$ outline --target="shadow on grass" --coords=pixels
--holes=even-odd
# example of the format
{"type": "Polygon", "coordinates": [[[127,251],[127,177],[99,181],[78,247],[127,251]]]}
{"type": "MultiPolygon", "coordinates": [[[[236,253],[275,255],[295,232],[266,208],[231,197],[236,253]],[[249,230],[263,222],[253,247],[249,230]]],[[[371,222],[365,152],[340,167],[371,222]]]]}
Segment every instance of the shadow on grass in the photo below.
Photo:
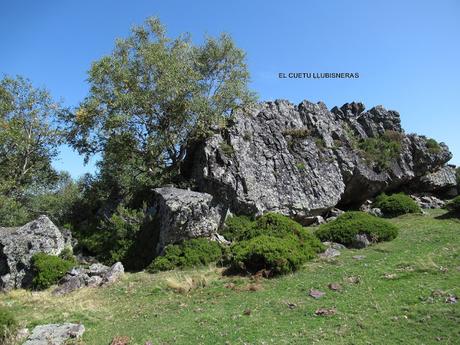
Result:
{"type": "Polygon", "coordinates": [[[442,219],[440,220],[450,219],[460,221],[460,213],[458,212],[451,211],[446,213],[435,217],[435,219],[442,219]]]}

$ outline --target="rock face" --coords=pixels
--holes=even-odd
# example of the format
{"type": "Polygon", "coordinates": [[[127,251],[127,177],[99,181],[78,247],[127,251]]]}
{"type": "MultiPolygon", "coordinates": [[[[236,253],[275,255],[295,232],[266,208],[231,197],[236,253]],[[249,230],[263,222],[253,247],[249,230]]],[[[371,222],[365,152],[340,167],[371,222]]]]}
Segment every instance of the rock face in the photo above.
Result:
{"type": "Polygon", "coordinates": [[[119,279],[124,274],[124,267],[120,261],[109,267],[99,263],[92,264],[89,268],[76,267],[71,270],[60,280],[57,288],[53,291],[53,295],[63,295],[84,287],[96,287],[110,285],[119,279]]]}
{"type": "Polygon", "coordinates": [[[448,165],[443,167],[433,172],[431,172],[422,177],[417,181],[415,182],[415,186],[412,188],[420,192],[434,192],[440,195],[444,195],[450,197],[457,195],[457,190],[456,171],[454,166],[448,165]]]}
{"type": "Polygon", "coordinates": [[[186,239],[201,237],[211,237],[216,234],[224,219],[224,213],[222,208],[216,203],[211,195],[206,193],[202,193],[171,187],[163,187],[154,190],[155,219],[157,223],[158,235],[157,253],[161,253],[165,246],[186,239]]]}
{"type": "Polygon", "coordinates": [[[396,190],[442,167],[452,156],[445,144],[441,143],[435,153],[427,147],[427,137],[413,135],[405,135],[401,127],[399,113],[378,106],[366,111],[362,103],[346,104],[340,108],[335,107],[330,112],[322,102],[315,104],[305,101],[297,106],[283,100],[262,103],[252,108],[236,112],[226,128],[215,129],[215,134],[201,142],[189,144],[187,159],[182,168],[184,177],[192,181],[198,191],[210,193],[232,212],[239,214],[259,214],[269,211],[280,212],[307,224],[309,217],[322,214],[336,205],[357,205],[383,191],[396,190]],[[384,133],[397,137],[401,148],[399,155],[389,162],[384,170],[368,159],[358,148],[358,143],[369,138],[381,137],[384,133]]]}
{"type": "Polygon", "coordinates": [[[84,326],[80,324],[64,323],[66,324],[56,324],[42,325],[35,327],[32,333],[27,340],[23,345],[62,345],[66,344],[68,340],[75,339],[73,340],[80,338],[83,334],[85,330],[84,326]]]}
{"type": "Polygon", "coordinates": [[[66,245],[66,241],[71,241],[65,238],[60,231],[51,221],[47,216],[40,216],[39,218],[20,227],[16,228],[0,228],[0,290],[9,290],[14,288],[27,287],[31,284],[32,277],[31,266],[31,259],[34,254],[41,252],[52,255],[59,255],[66,245]]]}

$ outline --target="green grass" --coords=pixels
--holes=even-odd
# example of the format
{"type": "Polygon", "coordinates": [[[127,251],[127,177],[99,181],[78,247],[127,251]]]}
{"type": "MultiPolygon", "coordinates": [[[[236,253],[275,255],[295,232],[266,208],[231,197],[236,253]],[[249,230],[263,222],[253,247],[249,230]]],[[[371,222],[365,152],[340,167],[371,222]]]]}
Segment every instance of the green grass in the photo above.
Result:
{"type": "Polygon", "coordinates": [[[84,289],[65,297],[51,297],[50,291],[38,292],[15,291],[0,296],[0,304],[10,308],[19,322],[30,327],[38,324],[67,321],[82,322],[86,328],[84,343],[88,345],[108,344],[113,337],[119,335],[129,336],[132,340],[131,344],[143,344],[149,339],[154,344],[415,344],[457,344],[460,337],[460,304],[446,304],[444,295],[452,294],[460,297],[460,220],[438,216],[446,215],[444,210],[434,210],[427,216],[413,214],[391,219],[401,232],[394,241],[381,243],[362,250],[344,250],[340,257],[327,261],[318,259],[308,263],[298,272],[269,280],[222,276],[219,268],[161,273],[152,275],[146,273],[126,274],[122,281],[108,288],[84,289]],[[321,307],[337,307],[337,314],[332,316],[314,316],[315,310],[321,307]],[[315,300],[307,295],[311,287],[327,292],[323,298],[315,300]],[[332,282],[340,283],[344,289],[340,292],[331,291],[326,287],[332,282]],[[357,254],[366,256],[361,260],[352,259],[357,254]],[[350,277],[359,277],[359,283],[351,282],[350,277]],[[294,308],[288,308],[288,303],[296,304],[294,308]]]}

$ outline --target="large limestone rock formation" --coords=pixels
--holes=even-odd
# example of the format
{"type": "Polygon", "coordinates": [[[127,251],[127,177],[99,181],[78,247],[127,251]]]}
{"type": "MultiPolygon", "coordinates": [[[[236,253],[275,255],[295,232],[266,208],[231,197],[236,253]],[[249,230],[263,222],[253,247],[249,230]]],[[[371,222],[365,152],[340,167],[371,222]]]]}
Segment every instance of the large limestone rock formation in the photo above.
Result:
{"type": "Polygon", "coordinates": [[[197,192],[171,187],[163,187],[154,190],[154,199],[156,226],[158,233],[158,242],[156,252],[161,253],[165,246],[169,244],[180,242],[181,240],[200,237],[211,237],[216,234],[223,221],[224,216],[222,208],[214,202],[213,198],[210,194],[197,192]]]}
{"type": "Polygon", "coordinates": [[[0,290],[9,290],[14,288],[27,287],[30,285],[32,279],[31,264],[31,259],[34,254],[41,252],[52,255],[59,255],[68,241],[47,216],[40,216],[39,218],[20,227],[16,228],[0,228],[0,290]]]}
{"type": "Polygon", "coordinates": [[[448,197],[452,197],[457,195],[457,190],[456,171],[454,166],[448,165],[444,166],[437,170],[429,173],[419,179],[412,188],[419,192],[433,192],[439,195],[448,197]]]}
{"type": "Polygon", "coordinates": [[[358,204],[382,191],[397,190],[418,180],[424,176],[441,168],[452,156],[445,144],[441,143],[438,150],[430,150],[426,137],[413,134],[407,136],[402,130],[398,113],[378,106],[366,111],[362,103],[346,104],[340,108],[335,107],[330,112],[322,102],[315,104],[305,101],[297,106],[283,100],[263,103],[235,113],[227,128],[215,129],[215,134],[202,142],[190,144],[182,171],[185,178],[193,182],[197,191],[211,194],[223,205],[235,213],[258,214],[268,211],[280,212],[306,222],[314,215],[319,215],[338,204],[345,205],[358,204]],[[358,147],[361,140],[383,136],[385,132],[398,138],[401,148],[400,154],[389,162],[384,170],[365,157],[358,147]]]}

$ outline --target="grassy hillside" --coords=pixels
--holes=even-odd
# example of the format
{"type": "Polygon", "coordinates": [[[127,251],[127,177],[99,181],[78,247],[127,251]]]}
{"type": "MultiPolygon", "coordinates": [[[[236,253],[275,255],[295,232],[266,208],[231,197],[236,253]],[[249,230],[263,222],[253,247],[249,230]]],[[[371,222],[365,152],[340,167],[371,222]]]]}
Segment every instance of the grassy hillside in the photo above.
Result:
{"type": "Polygon", "coordinates": [[[460,220],[445,218],[444,211],[438,210],[427,215],[407,215],[392,220],[400,229],[400,236],[392,242],[382,243],[363,250],[345,250],[340,257],[327,261],[319,259],[309,263],[297,273],[269,280],[238,277],[222,277],[220,268],[154,274],[139,273],[126,275],[122,281],[109,288],[99,289],[84,289],[65,297],[52,297],[49,291],[33,293],[19,290],[0,296],[0,303],[11,308],[20,322],[29,327],[39,324],[65,321],[82,322],[87,329],[82,343],[89,345],[107,345],[114,336],[129,336],[132,340],[131,344],[144,344],[148,339],[154,344],[458,344],[460,337],[460,305],[445,303],[450,295],[460,296],[460,220]],[[316,309],[336,307],[336,314],[329,316],[315,316],[316,309]],[[308,295],[311,287],[327,293],[317,301],[308,295]],[[340,283],[342,291],[333,291],[328,288],[329,283],[340,283]],[[352,257],[357,255],[366,256],[360,260],[352,257]]]}

